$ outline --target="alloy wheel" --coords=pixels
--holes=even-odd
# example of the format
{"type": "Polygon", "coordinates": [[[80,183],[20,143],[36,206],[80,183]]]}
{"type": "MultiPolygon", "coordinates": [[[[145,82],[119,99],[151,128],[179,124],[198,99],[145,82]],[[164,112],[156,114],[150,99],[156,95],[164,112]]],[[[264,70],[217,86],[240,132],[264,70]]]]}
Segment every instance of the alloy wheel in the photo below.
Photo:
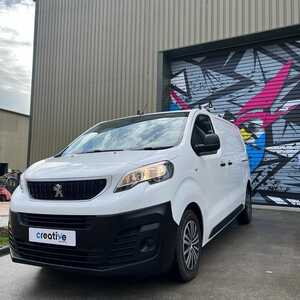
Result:
{"type": "Polygon", "coordinates": [[[184,260],[186,268],[190,271],[194,270],[198,263],[200,246],[199,231],[198,226],[194,220],[189,220],[186,224],[183,233],[183,252],[184,260]]]}

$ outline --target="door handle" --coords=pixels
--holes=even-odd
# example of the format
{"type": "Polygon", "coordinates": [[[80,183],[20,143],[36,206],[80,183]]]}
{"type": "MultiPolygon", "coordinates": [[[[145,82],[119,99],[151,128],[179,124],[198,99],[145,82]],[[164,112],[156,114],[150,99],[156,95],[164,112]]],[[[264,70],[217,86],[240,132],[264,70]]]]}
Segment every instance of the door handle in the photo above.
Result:
{"type": "Polygon", "coordinates": [[[226,163],[225,162],[221,162],[220,165],[221,167],[225,167],[226,165],[226,163]]]}
{"type": "Polygon", "coordinates": [[[230,161],[228,161],[228,165],[232,165],[233,163],[230,161]]]}

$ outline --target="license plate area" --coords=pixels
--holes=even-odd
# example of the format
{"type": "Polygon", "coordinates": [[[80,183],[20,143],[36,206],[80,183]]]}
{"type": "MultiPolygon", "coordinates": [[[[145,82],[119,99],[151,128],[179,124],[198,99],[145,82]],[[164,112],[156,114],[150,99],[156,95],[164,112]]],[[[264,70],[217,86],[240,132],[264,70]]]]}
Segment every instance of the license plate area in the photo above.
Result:
{"type": "Polygon", "coordinates": [[[30,227],[29,230],[29,241],[31,242],[49,244],[66,246],[75,247],[76,245],[76,231],[66,230],[39,228],[34,228],[30,227]]]}

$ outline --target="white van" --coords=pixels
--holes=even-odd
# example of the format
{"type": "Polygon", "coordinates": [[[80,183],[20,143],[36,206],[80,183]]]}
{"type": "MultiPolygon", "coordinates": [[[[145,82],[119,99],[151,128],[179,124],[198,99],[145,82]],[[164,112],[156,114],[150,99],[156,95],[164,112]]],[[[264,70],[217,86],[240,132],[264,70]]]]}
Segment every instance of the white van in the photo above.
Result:
{"type": "Polygon", "coordinates": [[[57,155],[34,164],[23,173],[20,185],[12,196],[9,224],[11,255],[14,262],[74,270],[95,272],[101,274],[131,274],[165,272],[172,269],[181,281],[189,281],[197,275],[200,263],[201,249],[235,218],[242,224],[250,223],[252,217],[250,176],[246,149],[236,126],[204,110],[196,109],[188,111],[168,112],[141,115],[99,123],[84,133],[57,155]]]}

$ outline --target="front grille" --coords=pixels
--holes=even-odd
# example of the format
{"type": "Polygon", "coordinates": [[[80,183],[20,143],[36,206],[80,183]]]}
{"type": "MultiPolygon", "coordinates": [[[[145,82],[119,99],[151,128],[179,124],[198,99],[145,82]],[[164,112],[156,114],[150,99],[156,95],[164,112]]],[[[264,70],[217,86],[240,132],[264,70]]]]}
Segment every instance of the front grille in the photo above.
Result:
{"type": "Polygon", "coordinates": [[[27,226],[47,228],[68,229],[85,229],[89,228],[92,224],[92,222],[95,217],[93,216],[85,216],[53,215],[31,214],[20,213],[21,222],[27,226]]]}
{"type": "Polygon", "coordinates": [[[97,179],[95,180],[66,181],[37,182],[35,181],[30,181],[27,183],[29,191],[32,197],[36,199],[47,200],[85,200],[90,199],[94,197],[101,192],[105,188],[106,184],[106,179],[97,179]]]}
{"type": "Polygon", "coordinates": [[[90,268],[95,269],[102,265],[104,257],[103,252],[99,251],[85,251],[74,249],[75,248],[70,249],[66,247],[62,246],[48,245],[35,243],[25,242],[14,238],[10,232],[9,238],[10,242],[10,246],[15,253],[22,258],[31,260],[43,263],[55,264],[81,268],[90,268]]]}

